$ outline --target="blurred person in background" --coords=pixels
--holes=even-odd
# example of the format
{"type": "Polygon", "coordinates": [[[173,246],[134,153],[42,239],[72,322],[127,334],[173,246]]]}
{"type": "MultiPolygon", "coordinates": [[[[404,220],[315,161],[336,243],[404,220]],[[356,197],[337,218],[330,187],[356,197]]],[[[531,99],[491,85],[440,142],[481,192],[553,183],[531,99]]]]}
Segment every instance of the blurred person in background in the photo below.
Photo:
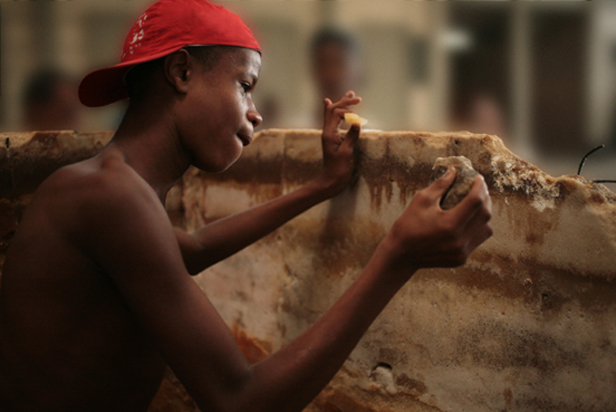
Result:
{"type": "Polygon", "coordinates": [[[467,93],[461,93],[455,97],[453,107],[451,112],[450,129],[468,131],[474,133],[496,135],[505,141],[507,133],[505,115],[502,106],[496,97],[487,92],[477,91],[467,91],[467,93]]]}
{"type": "Polygon", "coordinates": [[[77,93],[78,82],[66,73],[58,69],[52,68],[44,68],[33,73],[26,82],[23,93],[23,122],[22,129],[27,131],[44,130],[75,130],[79,128],[81,108],[77,93]]]}
{"type": "Polygon", "coordinates": [[[313,78],[320,98],[329,97],[334,100],[340,99],[350,90],[356,88],[361,76],[359,45],[355,37],[349,33],[337,28],[325,27],[316,32],[311,41],[310,48],[313,78]]]}
{"type": "MultiPolygon", "coordinates": [[[[323,101],[327,96],[334,101],[339,100],[351,90],[357,90],[361,79],[361,68],[359,43],[353,35],[339,28],[331,27],[323,27],[315,32],[309,44],[309,50],[312,78],[315,89],[316,102],[313,110],[307,115],[297,116],[292,122],[291,127],[320,128],[323,123],[323,101]]],[[[344,122],[342,128],[349,128],[344,122]]]]}

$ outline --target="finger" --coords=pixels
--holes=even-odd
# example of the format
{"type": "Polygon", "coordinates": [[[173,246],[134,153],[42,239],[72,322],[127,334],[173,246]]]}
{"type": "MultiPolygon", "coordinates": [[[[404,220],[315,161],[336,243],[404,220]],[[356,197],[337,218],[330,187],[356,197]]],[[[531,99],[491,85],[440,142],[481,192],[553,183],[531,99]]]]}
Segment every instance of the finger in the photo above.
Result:
{"type": "Polygon", "coordinates": [[[334,111],[334,116],[341,120],[344,120],[346,112],[347,113],[355,113],[351,110],[346,108],[336,108],[334,111]]]}
{"type": "Polygon", "coordinates": [[[323,101],[323,104],[324,118],[328,118],[327,117],[328,110],[333,103],[332,103],[331,99],[327,98],[326,97],[323,101]]]}
{"type": "Polygon", "coordinates": [[[346,98],[342,100],[342,104],[344,104],[348,106],[352,105],[356,105],[360,103],[361,103],[362,99],[361,97],[351,97],[347,99],[346,98]]]}
{"type": "Polygon", "coordinates": [[[438,179],[435,180],[431,185],[426,188],[426,192],[432,201],[436,201],[442,198],[453,183],[456,175],[456,169],[452,166],[450,166],[445,174],[438,179]]]}
{"type": "Polygon", "coordinates": [[[345,98],[354,98],[355,96],[355,92],[351,90],[349,91],[345,94],[341,100],[345,98]]]}
{"type": "Polygon", "coordinates": [[[481,232],[484,228],[488,226],[488,223],[491,219],[491,201],[489,197],[483,202],[481,207],[472,215],[464,227],[463,230],[470,234],[472,237],[476,232],[481,232]]]}
{"type": "Polygon", "coordinates": [[[350,112],[352,112],[352,110],[348,107],[357,105],[362,102],[360,97],[352,99],[346,100],[342,100],[333,104],[329,106],[333,112],[334,111],[341,109],[345,109],[350,112]]]}
{"type": "Polygon", "coordinates": [[[331,104],[331,99],[329,104],[332,110],[338,108],[345,108],[352,105],[356,105],[360,103],[362,100],[362,98],[350,93],[345,96],[336,102],[332,103],[331,104]]]}
{"type": "Polygon", "coordinates": [[[324,130],[328,136],[332,137],[338,142],[344,140],[343,136],[335,133],[338,129],[344,118],[345,113],[350,113],[353,111],[343,108],[336,108],[333,113],[326,113],[326,117],[324,126],[324,130]]]}
{"type": "Polygon", "coordinates": [[[333,130],[338,128],[344,118],[345,113],[352,113],[352,111],[346,108],[347,104],[342,107],[337,107],[336,104],[327,103],[332,101],[329,99],[324,99],[324,129],[333,130]]]}
{"type": "Polygon", "coordinates": [[[491,201],[483,175],[478,175],[470,191],[462,201],[456,206],[449,211],[454,214],[454,218],[459,221],[460,227],[466,227],[479,212],[484,211],[484,214],[491,215],[491,201]]]}
{"type": "Polygon", "coordinates": [[[360,126],[356,124],[353,124],[346,133],[344,140],[341,146],[341,148],[345,148],[347,147],[352,149],[358,141],[360,133],[360,126]]]}

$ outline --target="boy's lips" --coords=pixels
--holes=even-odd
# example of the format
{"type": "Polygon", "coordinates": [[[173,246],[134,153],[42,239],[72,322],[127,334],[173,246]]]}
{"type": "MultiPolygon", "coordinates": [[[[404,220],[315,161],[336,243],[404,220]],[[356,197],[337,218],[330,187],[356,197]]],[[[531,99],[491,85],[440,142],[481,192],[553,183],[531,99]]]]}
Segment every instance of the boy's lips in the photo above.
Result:
{"type": "Polygon", "coordinates": [[[239,133],[237,134],[238,138],[242,141],[243,146],[246,146],[250,144],[252,140],[252,136],[244,134],[239,134],[239,133]]]}

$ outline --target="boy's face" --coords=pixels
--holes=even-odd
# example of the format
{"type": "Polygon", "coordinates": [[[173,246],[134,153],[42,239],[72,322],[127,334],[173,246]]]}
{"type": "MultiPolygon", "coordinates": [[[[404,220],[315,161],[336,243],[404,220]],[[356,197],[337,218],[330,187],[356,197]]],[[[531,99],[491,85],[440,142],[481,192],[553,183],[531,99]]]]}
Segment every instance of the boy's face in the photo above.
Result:
{"type": "Polygon", "coordinates": [[[253,137],[254,129],[263,121],[252,100],[252,94],[257,82],[261,65],[261,56],[257,51],[244,48],[238,48],[224,53],[212,69],[207,70],[193,58],[193,71],[188,91],[180,103],[180,109],[176,112],[181,121],[177,123],[184,148],[190,153],[194,165],[203,171],[218,172],[225,170],[237,160],[241,154],[243,146],[249,144],[253,137]]]}

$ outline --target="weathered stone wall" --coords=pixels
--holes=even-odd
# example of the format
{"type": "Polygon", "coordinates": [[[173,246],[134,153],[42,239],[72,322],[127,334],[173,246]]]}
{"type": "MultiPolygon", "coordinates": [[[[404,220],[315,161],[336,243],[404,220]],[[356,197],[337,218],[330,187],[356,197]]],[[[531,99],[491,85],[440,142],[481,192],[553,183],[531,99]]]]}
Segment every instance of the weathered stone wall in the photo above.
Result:
{"type": "MultiPolygon", "coordinates": [[[[286,344],[318,318],[357,276],[378,244],[417,191],[428,184],[432,162],[439,156],[465,155],[486,178],[493,200],[493,238],[480,247],[463,268],[419,271],[378,318],[338,375],[306,411],[386,411],[616,411],[616,314],[616,196],[606,188],[577,177],[552,178],[511,154],[497,138],[481,135],[364,132],[360,141],[359,180],[333,200],[319,205],[233,257],[210,268],[196,279],[227,321],[248,359],[256,362],[286,344]]],[[[189,230],[292,190],[315,176],[320,164],[320,144],[318,131],[265,130],[230,170],[215,176],[191,170],[168,203],[173,219],[189,230]]],[[[111,134],[81,135],[64,132],[2,135],[0,151],[0,235],[6,244],[33,189],[51,169],[97,152],[111,134]]],[[[194,411],[198,410],[169,372],[151,411],[194,411]]]]}
{"type": "MultiPolygon", "coordinates": [[[[315,321],[355,278],[416,191],[428,185],[431,166],[438,156],[465,155],[486,178],[493,201],[493,237],[478,249],[463,268],[419,271],[382,313],[331,384],[307,410],[312,411],[582,411],[616,411],[616,265],[616,196],[605,187],[577,177],[552,178],[511,154],[496,137],[480,135],[365,132],[360,141],[359,182],[336,198],[308,211],[263,240],[201,274],[197,280],[232,327],[251,336],[255,344],[269,352],[279,349],[315,321]]],[[[320,163],[320,145],[318,131],[265,131],[228,173],[213,176],[192,171],[183,184],[188,230],[295,189],[315,175],[320,163]]]]}

